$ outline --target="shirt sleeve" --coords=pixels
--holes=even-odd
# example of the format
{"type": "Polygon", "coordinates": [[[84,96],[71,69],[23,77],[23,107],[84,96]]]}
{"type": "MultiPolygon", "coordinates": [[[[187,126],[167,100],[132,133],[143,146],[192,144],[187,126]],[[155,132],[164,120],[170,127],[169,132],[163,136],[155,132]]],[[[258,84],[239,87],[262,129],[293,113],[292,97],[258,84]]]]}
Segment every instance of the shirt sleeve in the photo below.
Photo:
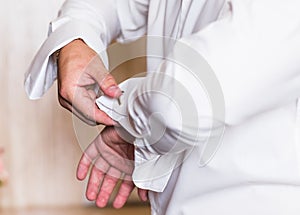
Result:
{"type": "Polygon", "coordinates": [[[37,53],[29,68],[25,78],[25,89],[30,99],[38,99],[51,87],[57,76],[57,68],[56,61],[50,56],[56,51],[75,39],[81,38],[84,42],[98,53],[99,53],[107,67],[107,57],[105,51],[105,49],[110,42],[120,34],[120,26],[117,13],[117,5],[115,0],[88,0],[84,1],[76,0],[67,0],[60,10],[58,18],[50,23],[48,37],[43,44],[37,53]]]}
{"type": "Polygon", "coordinates": [[[300,94],[300,39],[299,16],[295,1],[282,5],[281,1],[265,1],[231,1],[230,12],[204,29],[181,39],[175,43],[172,53],[166,58],[157,71],[124,88],[124,95],[121,106],[116,102],[107,109],[117,113],[121,125],[135,137],[135,167],[133,179],[137,186],[146,189],[162,192],[166,186],[174,169],[183,162],[192,150],[199,150],[199,166],[204,165],[209,162],[217,150],[226,126],[238,126],[256,116],[280,107],[286,104],[296,102],[300,94]]]}
{"type": "Polygon", "coordinates": [[[129,98],[128,105],[128,113],[130,124],[137,134],[135,156],[136,165],[133,178],[138,187],[162,192],[168,182],[174,168],[182,163],[191,150],[199,150],[199,166],[203,166],[212,159],[217,150],[225,128],[240,125],[263,113],[273,110],[290,103],[296,103],[300,95],[300,33],[299,14],[296,8],[300,7],[299,2],[291,0],[283,5],[281,1],[231,1],[231,11],[221,19],[211,24],[204,29],[180,40],[175,44],[173,52],[156,73],[148,75],[138,86],[129,98]]]}
{"type": "Polygon", "coordinates": [[[98,53],[104,62],[105,65],[108,69],[108,59],[106,51],[107,46],[115,39],[120,42],[128,42],[137,39],[145,34],[147,29],[147,17],[149,0],[88,0],[84,1],[76,0],[67,0],[64,4],[59,12],[58,18],[51,22],[49,28],[49,33],[48,37],[39,50],[31,64],[25,77],[25,89],[30,99],[38,99],[49,89],[57,77],[57,66],[55,58],[52,57],[55,52],[73,40],[79,38],[98,53]]]}
{"type": "Polygon", "coordinates": [[[296,20],[300,18],[295,6],[295,1],[291,2],[289,6],[283,7],[281,1],[250,1],[245,3],[233,0],[232,13],[213,23],[206,28],[192,35],[185,37],[178,41],[174,47],[170,60],[161,66],[160,71],[147,77],[132,95],[131,99],[128,104],[128,112],[134,128],[140,135],[144,133],[144,138],[140,139],[141,145],[146,151],[160,155],[172,152],[177,153],[192,146],[207,147],[206,143],[214,134],[221,135],[222,132],[213,133],[225,126],[234,126],[246,122],[255,116],[290,103],[296,102],[300,94],[300,55],[299,24],[296,20]],[[200,63],[204,59],[210,68],[200,63]],[[283,16],[278,16],[279,11],[283,16]],[[267,6],[272,3],[272,7],[267,6]]]}

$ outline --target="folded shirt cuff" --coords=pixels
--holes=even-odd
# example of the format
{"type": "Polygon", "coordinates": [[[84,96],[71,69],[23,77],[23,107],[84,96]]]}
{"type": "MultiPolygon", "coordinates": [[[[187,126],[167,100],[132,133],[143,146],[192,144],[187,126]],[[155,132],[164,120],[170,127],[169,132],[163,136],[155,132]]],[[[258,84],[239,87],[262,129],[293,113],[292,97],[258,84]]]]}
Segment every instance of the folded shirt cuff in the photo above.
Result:
{"type": "Polygon", "coordinates": [[[98,107],[116,121],[128,132],[135,138],[134,144],[135,146],[135,168],[133,174],[133,180],[136,186],[140,188],[157,192],[162,192],[165,188],[169,180],[174,168],[176,168],[181,162],[183,158],[179,154],[175,156],[172,154],[157,155],[150,150],[152,148],[147,145],[147,141],[144,140],[143,135],[139,134],[134,128],[131,123],[128,116],[128,98],[137,88],[142,82],[145,78],[130,78],[119,85],[124,94],[118,99],[111,98],[104,96],[99,97],[96,101],[98,107]]]}

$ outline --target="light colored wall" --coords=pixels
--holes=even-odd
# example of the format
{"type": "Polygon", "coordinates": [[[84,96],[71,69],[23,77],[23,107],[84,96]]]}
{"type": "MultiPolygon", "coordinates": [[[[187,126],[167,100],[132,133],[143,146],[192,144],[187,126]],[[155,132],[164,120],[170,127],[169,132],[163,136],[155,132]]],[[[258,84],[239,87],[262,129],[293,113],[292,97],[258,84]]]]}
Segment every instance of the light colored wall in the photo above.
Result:
{"type": "Polygon", "coordinates": [[[0,62],[0,95],[1,99],[0,112],[1,121],[0,128],[0,144],[4,145],[5,151],[4,159],[9,173],[9,182],[0,192],[0,203],[2,207],[68,204],[74,204],[82,202],[83,196],[83,183],[79,183],[75,178],[75,167],[80,155],[80,149],[77,143],[72,125],[71,115],[57,105],[56,92],[55,86],[39,101],[29,101],[24,93],[23,82],[24,74],[37,50],[47,35],[49,21],[55,17],[62,0],[51,1],[29,0],[14,0],[6,1],[2,0],[0,10],[1,21],[0,28],[0,62]]]}
{"type": "MultiPolygon", "coordinates": [[[[55,85],[41,100],[33,101],[28,100],[24,92],[23,83],[24,74],[35,54],[47,35],[49,21],[56,17],[57,12],[63,0],[50,1],[38,0],[1,0],[0,15],[0,120],[0,144],[4,146],[5,150],[4,160],[9,173],[9,182],[4,188],[0,188],[0,207],[17,207],[65,205],[82,204],[84,197],[84,183],[78,182],[75,178],[76,165],[80,157],[81,151],[78,142],[86,144],[98,133],[98,129],[86,126],[77,120],[72,120],[71,114],[64,110],[58,105],[55,85]],[[73,124],[77,127],[75,132],[73,124]]],[[[136,68],[129,63],[119,70],[128,69],[133,72],[136,68]]],[[[143,68],[145,60],[141,59],[137,61],[143,68]]],[[[125,79],[119,75],[118,79],[125,79]]]]}

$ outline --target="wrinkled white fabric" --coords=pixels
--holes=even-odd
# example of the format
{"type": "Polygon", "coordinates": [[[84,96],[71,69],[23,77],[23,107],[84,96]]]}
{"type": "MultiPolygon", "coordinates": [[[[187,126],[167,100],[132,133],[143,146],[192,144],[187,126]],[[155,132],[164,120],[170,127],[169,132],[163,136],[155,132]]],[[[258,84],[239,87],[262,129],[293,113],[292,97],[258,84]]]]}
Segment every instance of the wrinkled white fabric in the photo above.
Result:
{"type": "Polygon", "coordinates": [[[119,100],[104,96],[99,97],[96,101],[97,104],[100,109],[107,113],[110,117],[116,121],[132,135],[135,139],[136,150],[135,151],[135,169],[133,175],[133,179],[136,185],[142,187],[146,189],[151,189],[152,191],[161,192],[164,190],[171,175],[172,171],[175,167],[178,161],[178,156],[161,156],[154,153],[150,153],[145,150],[141,149],[145,147],[143,139],[147,139],[146,135],[142,133],[136,131],[132,126],[128,112],[128,103],[130,95],[132,95],[132,92],[136,91],[137,87],[146,78],[132,78],[120,84],[119,86],[124,93],[119,100]],[[167,169],[162,167],[167,165],[167,169]]]}
{"type": "MultiPolygon", "coordinates": [[[[119,0],[114,1],[94,0],[81,1],[77,0],[69,0],[63,7],[57,20],[52,23],[49,36],[33,61],[26,77],[25,86],[30,98],[40,98],[52,84],[56,77],[56,64],[50,58],[51,54],[75,38],[81,38],[105,59],[105,48],[114,38],[121,42],[132,41],[144,35],[169,37],[175,40],[149,40],[147,46],[149,56],[148,61],[148,71],[155,74],[134,90],[129,98],[136,98],[135,102],[129,102],[125,112],[133,123],[128,128],[139,134],[149,131],[149,117],[156,113],[166,114],[167,118],[155,124],[159,129],[162,124],[169,129],[153,144],[149,144],[156,132],[161,136],[161,131],[152,128],[150,138],[137,138],[137,146],[136,154],[139,162],[156,168],[165,167],[166,162],[160,163],[159,159],[172,153],[179,163],[173,171],[174,159],[167,166],[169,177],[161,177],[154,181],[148,170],[144,172],[145,177],[152,180],[137,182],[138,186],[164,192],[150,192],[152,214],[246,214],[298,215],[300,211],[298,200],[300,196],[299,106],[297,102],[300,95],[300,15],[298,11],[300,2],[296,0],[281,1],[277,0],[233,0],[229,1],[217,0],[185,0],[175,1],[153,0],[119,0]],[[155,79],[157,70],[173,75],[190,92],[193,99],[197,99],[198,93],[204,91],[200,86],[196,92],[191,89],[195,86],[190,78],[183,78],[188,72],[183,69],[172,69],[172,64],[167,63],[165,67],[158,67],[161,62],[176,51],[176,40],[195,50],[208,62],[221,86],[224,97],[225,118],[222,123],[227,126],[221,144],[209,163],[203,166],[199,164],[199,150],[205,142],[205,131],[193,146],[188,138],[182,138],[179,144],[167,141],[171,139],[178,126],[182,125],[176,116],[177,112],[175,107],[168,113],[168,106],[161,105],[161,98],[150,94],[139,96],[139,92],[153,88],[158,89],[162,92],[173,89],[172,85],[164,89],[164,80],[155,79]],[[174,118],[169,116],[170,113],[175,114],[174,118]]],[[[197,114],[208,118],[208,123],[200,124],[202,130],[213,131],[210,105],[205,108],[197,107],[197,114]]],[[[208,104],[200,94],[198,103],[208,104]]],[[[184,133],[190,130],[183,126],[184,133]]],[[[143,175],[142,169],[136,169],[143,175]]]]}

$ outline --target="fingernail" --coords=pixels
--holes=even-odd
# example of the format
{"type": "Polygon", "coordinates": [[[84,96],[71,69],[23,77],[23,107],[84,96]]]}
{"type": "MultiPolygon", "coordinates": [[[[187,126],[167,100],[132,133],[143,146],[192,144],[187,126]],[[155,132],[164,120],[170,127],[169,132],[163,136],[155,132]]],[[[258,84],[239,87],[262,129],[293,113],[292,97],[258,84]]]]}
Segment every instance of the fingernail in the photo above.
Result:
{"type": "Polygon", "coordinates": [[[108,92],[115,97],[119,97],[122,93],[122,92],[118,86],[114,85],[108,88],[108,92]]]}

